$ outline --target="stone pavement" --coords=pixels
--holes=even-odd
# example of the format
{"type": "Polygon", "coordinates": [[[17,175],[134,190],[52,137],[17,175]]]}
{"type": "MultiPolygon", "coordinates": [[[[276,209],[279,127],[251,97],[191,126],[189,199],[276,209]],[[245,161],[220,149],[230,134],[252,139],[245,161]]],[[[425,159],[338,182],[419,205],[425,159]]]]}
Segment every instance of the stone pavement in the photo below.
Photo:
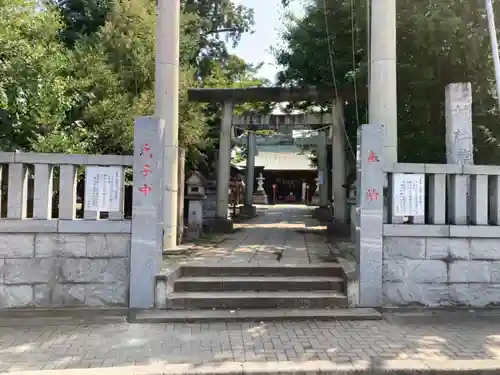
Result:
{"type": "MultiPolygon", "coordinates": [[[[436,374],[475,369],[477,374],[500,374],[500,314],[494,312],[468,312],[388,314],[380,321],[295,321],[243,323],[218,323],[128,324],[121,319],[91,320],[51,318],[18,318],[19,314],[7,317],[0,315],[0,372],[37,375],[218,374],[294,374],[299,373],[346,374],[412,373],[416,372],[436,374]]],[[[204,254],[196,254],[186,261],[245,263],[271,262],[292,263],[312,263],[325,260],[329,252],[329,246],[318,232],[317,222],[310,217],[310,209],[298,206],[277,206],[268,208],[265,214],[238,226],[243,229],[233,234],[220,246],[204,254]]]]}
{"type": "Polygon", "coordinates": [[[330,322],[229,323],[199,324],[130,324],[123,322],[78,325],[67,323],[62,325],[47,321],[41,325],[20,325],[14,328],[8,319],[0,319],[0,372],[12,372],[34,370],[77,369],[76,373],[64,371],[32,372],[32,374],[124,374],[141,373],[145,374],[202,373],[220,374],[265,373],[296,373],[302,369],[317,373],[321,368],[324,373],[344,374],[356,368],[366,372],[377,373],[374,368],[387,370],[404,369],[407,373],[417,369],[441,368],[452,369],[479,368],[500,371],[500,315],[496,313],[450,312],[434,316],[429,313],[388,315],[384,321],[330,322]],[[103,370],[83,371],[90,368],[103,370]],[[115,372],[109,367],[117,367],[115,372]]]}
{"type": "MultiPolygon", "coordinates": [[[[283,264],[300,264],[319,263],[329,259],[330,253],[330,245],[326,243],[325,232],[325,226],[321,226],[317,220],[312,217],[312,208],[304,205],[277,205],[273,206],[258,206],[258,216],[244,223],[235,224],[235,232],[227,236],[223,243],[211,249],[204,249],[198,252],[193,252],[178,263],[196,263],[205,264],[209,263],[252,264],[275,262],[283,264]]],[[[164,268],[168,268],[172,264],[167,260],[164,268]]]]}

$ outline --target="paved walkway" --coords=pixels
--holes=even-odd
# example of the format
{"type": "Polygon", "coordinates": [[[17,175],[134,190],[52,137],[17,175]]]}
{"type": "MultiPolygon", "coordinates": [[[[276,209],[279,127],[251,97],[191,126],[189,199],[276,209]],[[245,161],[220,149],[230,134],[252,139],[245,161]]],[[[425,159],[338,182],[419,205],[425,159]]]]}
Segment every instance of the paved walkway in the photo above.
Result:
{"type": "Polygon", "coordinates": [[[330,256],[330,245],[326,243],[324,232],[325,227],[320,225],[318,221],[312,217],[312,208],[304,205],[278,205],[274,206],[258,206],[258,216],[244,223],[235,224],[235,232],[227,236],[226,240],[214,248],[192,252],[182,259],[167,260],[167,263],[196,263],[207,264],[219,263],[242,264],[256,264],[274,262],[285,264],[299,264],[320,263],[328,260],[330,256]]]}
{"type": "MultiPolygon", "coordinates": [[[[297,371],[304,367],[313,368],[327,366],[346,369],[372,367],[374,362],[390,367],[399,366],[407,369],[436,363],[442,367],[490,366],[500,369],[500,317],[496,313],[478,316],[473,313],[451,313],[435,317],[426,314],[409,317],[388,316],[385,321],[345,322],[313,322],[184,324],[129,324],[125,323],[78,325],[28,326],[12,327],[12,322],[0,319],[0,325],[11,325],[0,329],[0,371],[12,371],[54,369],[75,369],[119,367],[117,374],[129,374],[139,366],[151,366],[142,369],[142,373],[174,373],[180,369],[173,364],[183,364],[182,372],[236,373],[241,375],[243,368],[261,369],[267,366],[270,370],[263,373],[271,373],[285,366],[292,370],[297,371]]],[[[101,374],[111,374],[108,369],[101,374]]],[[[86,374],[81,370],[76,374],[86,374]]]]}

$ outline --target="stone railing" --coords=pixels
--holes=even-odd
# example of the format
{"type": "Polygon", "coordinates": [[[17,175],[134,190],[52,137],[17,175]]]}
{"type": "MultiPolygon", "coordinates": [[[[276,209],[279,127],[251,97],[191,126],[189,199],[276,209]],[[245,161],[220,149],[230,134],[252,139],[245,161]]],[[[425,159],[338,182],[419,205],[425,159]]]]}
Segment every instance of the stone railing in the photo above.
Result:
{"type": "Polygon", "coordinates": [[[1,181],[0,202],[4,207],[0,220],[0,308],[35,307],[66,307],[70,306],[150,308],[154,306],[154,279],[159,271],[162,257],[163,224],[161,220],[162,206],[164,152],[162,140],[164,121],[151,117],[141,117],[134,122],[134,156],[24,153],[0,153],[1,181]],[[98,212],[105,209],[110,212],[98,212]]]}
{"type": "Polygon", "coordinates": [[[130,232],[130,220],[124,220],[125,174],[125,168],[132,168],[133,156],[102,155],[49,154],[37,153],[0,153],[0,167],[8,170],[1,175],[7,178],[2,183],[1,204],[7,206],[2,211],[3,222],[0,226],[0,231],[8,231],[10,226],[17,230],[26,226],[32,230],[67,232],[74,232],[75,228],[81,232],[130,232]],[[99,212],[86,210],[84,199],[84,171],[81,167],[87,166],[112,166],[118,168],[121,185],[120,197],[121,201],[119,211],[104,214],[99,212]],[[82,216],[83,220],[77,220],[77,216],[82,216]],[[106,217],[110,220],[105,220],[95,221],[106,217]],[[81,211],[83,215],[76,215],[81,211]]]}
{"type": "Polygon", "coordinates": [[[96,307],[101,306],[127,306],[128,296],[131,220],[124,220],[125,168],[132,166],[133,156],[48,154],[34,153],[0,153],[0,163],[5,181],[2,180],[1,203],[6,205],[0,223],[0,308],[18,307],[83,305],[96,307]],[[83,219],[77,219],[77,206],[79,201],[85,207],[81,188],[85,178],[81,175],[83,166],[119,166],[121,186],[119,212],[109,212],[106,219],[101,219],[101,213],[83,208],[83,219]]]}
{"type": "Polygon", "coordinates": [[[488,237],[500,237],[500,166],[440,164],[411,164],[400,163],[384,167],[384,171],[388,174],[389,188],[386,195],[387,203],[386,225],[384,227],[384,233],[416,231],[421,234],[437,236],[453,236],[468,237],[477,235],[484,236],[489,233],[488,237]],[[399,173],[425,175],[425,189],[423,193],[425,197],[425,215],[404,218],[400,217],[394,217],[392,211],[392,199],[394,190],[398,188],[394,186],[394,176],[399,173]]]}
{"type": "Polygon", "coordinates": [[[500,167],[496,166],[449,164],[389,164],[384,161],[384,127],[380,125],[363,125],[358,134],[358,164],[356,228],[359,282],[351,282],[359,305],[392,307],[409,306],[444,307],[449,306],[482,307],[500,304],[500,167]]]}
{"type": "Polygon", "coordinates": [[[389,183],[383,233],[383,299],[384,305],[400,306],[404,305],[445,306],[474,306],[479,307],[500,304],[500,167],[478,165],[396,164],[385,168],[389,183]],[[394,175],[397,173],[425,175],[425,215],[404,218],[393,216],[391,199],[394,188],[394,175]]]}

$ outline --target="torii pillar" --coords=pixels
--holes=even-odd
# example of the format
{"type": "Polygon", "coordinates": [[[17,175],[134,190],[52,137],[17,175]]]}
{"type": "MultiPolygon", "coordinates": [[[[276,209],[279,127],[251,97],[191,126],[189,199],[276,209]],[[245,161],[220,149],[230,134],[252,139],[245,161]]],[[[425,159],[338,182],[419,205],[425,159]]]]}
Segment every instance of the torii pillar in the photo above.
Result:
{"type": "Polygon", "coordinates": [[[232,121],[233,103],[229,101],[223,103],[220,130],[220,135],[217,172],[216,191],[217,200],[216,205],[216,216],[211,225],[213,232],[231,232],[233,228],[233,224],[228,215],[229,193],[229,188],[231,153],[231,135],[232,121]]]}
{"type": "Polygon", "coordinates": [[[335,224],[345,224],[348,220],[346,194],[346,162],[345,147],[344,114],[343,108],[344,104],[341,99],[335,99],[332,104],[332,184],[333,206],[333,214],[335,224]]]}
{"type": "Polygon", "coordinates": [[[384,148],[383,155],[385,163],[397,163],[397,89],[396,48],[396,0],[373,0],[372,4],[371,23],[371,55],[370,70],[369,93],[369,123],[373,125],[383,125],[385,130],[384,148]]]}

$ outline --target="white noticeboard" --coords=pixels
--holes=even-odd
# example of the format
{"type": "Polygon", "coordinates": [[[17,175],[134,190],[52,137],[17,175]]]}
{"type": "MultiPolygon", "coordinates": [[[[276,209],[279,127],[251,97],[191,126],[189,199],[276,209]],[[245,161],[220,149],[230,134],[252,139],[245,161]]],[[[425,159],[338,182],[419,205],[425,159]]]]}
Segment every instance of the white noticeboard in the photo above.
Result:
{"type": "Polygon", "coordinates": [[[406,174],[398,173],[393,175],[393,184],[392,211],[394,216],[425,216],[425,174],[406,174]]]}
{"type": "Polygon", "coordinates": [[[123,183],[122,178],[122,167],[109,167],[87,166],[85,173],[85,210],[104,212],[119,212],[121,203],[121,187],[123,183]]]}
{"type": "Polygon", "coordinates": [[[318,173],[318,183],[319,185],[323,185],[323,173],[324,172],[320,171],[318,173]]]}

